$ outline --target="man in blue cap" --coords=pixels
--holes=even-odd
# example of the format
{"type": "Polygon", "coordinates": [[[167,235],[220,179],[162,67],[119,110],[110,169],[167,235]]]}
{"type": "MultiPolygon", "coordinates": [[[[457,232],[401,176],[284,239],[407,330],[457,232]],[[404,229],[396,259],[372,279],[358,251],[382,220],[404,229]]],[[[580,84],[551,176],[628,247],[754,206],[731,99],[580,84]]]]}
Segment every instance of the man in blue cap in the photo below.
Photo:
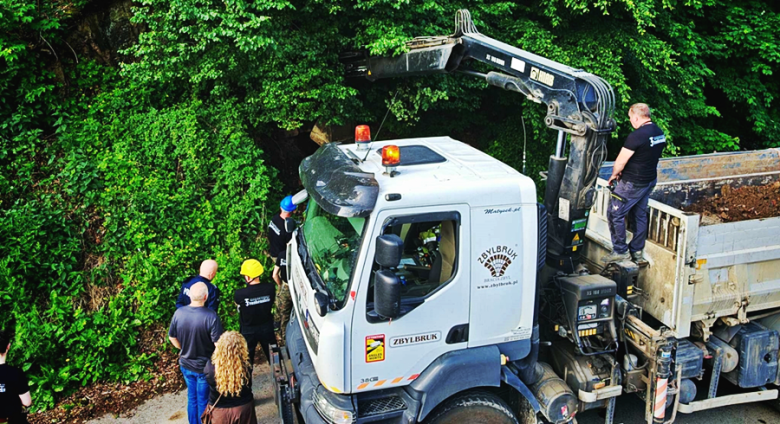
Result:
{"type": "Polygon", "coordinates": [[[286,272],[287,265],[286,260],[286,251],[287,243],[292,239],[292,234],[286,231],[285,224],[285,220],[291,217],[296,208],[292,200],[292,196],[288,195],[280,202],[280,213],[272,218],[268,228],[269,252],[274,262],[274,266],[272,277],[276,283],[278,288],[276,299],[276,308],[275,319],[279,324],[279,337],[282,344],[285,342],[285,328],[289,320],[292,307],[292,303],[288,287],[286,281],[287,277],[286,272]]]}

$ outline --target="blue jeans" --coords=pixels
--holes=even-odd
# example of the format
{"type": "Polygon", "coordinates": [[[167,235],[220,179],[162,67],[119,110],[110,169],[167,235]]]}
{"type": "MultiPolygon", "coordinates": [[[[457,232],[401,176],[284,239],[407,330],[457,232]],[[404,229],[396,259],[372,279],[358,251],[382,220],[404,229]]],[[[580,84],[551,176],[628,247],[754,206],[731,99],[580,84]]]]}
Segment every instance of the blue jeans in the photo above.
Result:
{"type": "Polygon", "coordinates": [[[620,180],[613,192],[624,199],[620,200],[611,195],[610,203],[607,213],[608,220],[614,252],[621,254],[628,251],[637,252],[644,248],[648,233],[648,216],[647,212],[649,197],[656,184],[657,179],[645,186],[637,187],[631,182],[620,180]],[[635,229],[634,236],[630,244],[626,243],[626,217],[634,224],[635,229]]]}
{"type": "Polygon", "coordinates": [[[206,408],[209,397],[209,388],[205,374],[197,373],[180,366],[183,375],[187,386],[188,394],[188,402],[187,411],[189,424],[201,424],[200,418],[206,408]]]}

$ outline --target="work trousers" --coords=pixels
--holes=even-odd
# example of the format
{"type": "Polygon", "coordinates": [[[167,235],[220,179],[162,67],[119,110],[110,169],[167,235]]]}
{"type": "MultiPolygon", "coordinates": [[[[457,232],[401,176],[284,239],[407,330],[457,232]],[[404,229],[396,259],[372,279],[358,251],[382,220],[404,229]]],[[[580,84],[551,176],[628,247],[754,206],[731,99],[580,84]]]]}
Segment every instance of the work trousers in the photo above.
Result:
{"type": "Polygon", "coordinates": [[[241,333],[247,341],[247,346],[249,354],[249,358],[250,364],[254,364],[254,354],[259,343],[265,355],[266,360],[270,360],[269,349],[269,344],[276,344],[276,341],[274,333],[273,322],[269,322],[260,327],[251,329],[242,329],[241,333]]]}
{"type": "Polygon", "coordinates": [[[611,198],[607,213],[613,248],[614,253],[637,252],[643,250],[648,234],[648,205],[649,197],[656,184],[656,179],[647,185],[638,185],[628,181],[620,180],[617,185],[611,198]],[[635,230],[633,238],[627,245],[626,218],[630,221],[635,230]]]}
{"type": "Polygon", "coordinates": [[[284,282],[277,294],[276,298],[274,320],[279,326],[279,333],[280,345],[286,345],[286,328],[291,316],[293,305],[289,288],[288,283],[284,282]]]}

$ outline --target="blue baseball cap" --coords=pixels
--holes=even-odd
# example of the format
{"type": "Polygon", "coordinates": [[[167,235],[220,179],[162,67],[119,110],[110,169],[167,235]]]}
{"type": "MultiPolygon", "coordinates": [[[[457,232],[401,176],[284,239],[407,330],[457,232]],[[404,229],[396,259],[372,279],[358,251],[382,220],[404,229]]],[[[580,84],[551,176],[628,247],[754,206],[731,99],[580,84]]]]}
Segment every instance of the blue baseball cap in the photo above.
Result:
{"type": "Polygon", "coordinates": [[[285,197],[284,197],[280,203],[280,208],[286,212],[292,212],[296,210],[297,206],[293,203],[292,197],[293,196],[289,195],[285,197]]]}

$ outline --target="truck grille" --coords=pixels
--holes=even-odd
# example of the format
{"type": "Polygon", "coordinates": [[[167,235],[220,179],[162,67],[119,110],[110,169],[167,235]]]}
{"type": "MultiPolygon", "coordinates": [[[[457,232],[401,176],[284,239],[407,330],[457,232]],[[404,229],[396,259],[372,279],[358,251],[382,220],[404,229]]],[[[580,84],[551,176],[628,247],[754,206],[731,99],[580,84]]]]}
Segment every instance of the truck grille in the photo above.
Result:
{"type": "Polygon", "coordinates": [[[406,409],[406,405],[400,397],[396,396],[387,397],[367,400],[358,403],[358,413],[359,417],[367,417],[406,409]]]}

